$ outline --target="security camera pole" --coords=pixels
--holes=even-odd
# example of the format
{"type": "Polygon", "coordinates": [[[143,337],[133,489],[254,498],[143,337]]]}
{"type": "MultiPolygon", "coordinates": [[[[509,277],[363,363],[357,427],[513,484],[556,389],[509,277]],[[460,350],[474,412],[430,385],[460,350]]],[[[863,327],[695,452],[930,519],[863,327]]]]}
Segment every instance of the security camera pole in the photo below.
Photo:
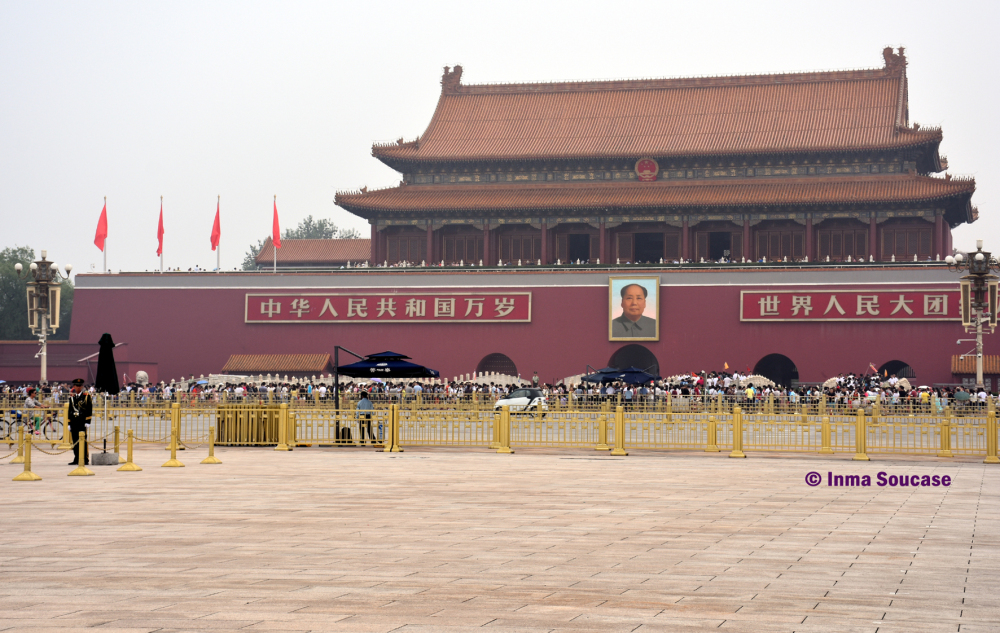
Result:
{"type": "Polygon", "coordinates": [[[997,297],[998,285],[998,277],[990,272],[1000,272],[1000,262],[989,252],[983,252],[983,240],[977,240],[977,251],[966,256],[961,253],[944,258],[950,270],[961,272],[966,271],[970,273],[960,278],[961,290],[961,310],[962,322],[967,333],[976,332],[976,389],[984,389],[983,368],[983,324],[987,323],[992,334],[996,329],[998,305],[997,297]]]}
{"type": "Polygon", "coordinates": [[[34,335],[38,335],[41,348],[35,357],[40,358],[40,384],[47,385],[47,335],[55,333],[59,326],[61,282],[69,278],[73,265],[65,265],[65,274],[61,274],[57,264],[47,260],[47,251],[42,250],[41,259],[30,264],[28,273],[22,275],[23,267],[20,263],[15,264],[15,270],[19,278],[26,279],[30,276],[34,280],[27,283],[27,294],[29,327],[34,335]]]}

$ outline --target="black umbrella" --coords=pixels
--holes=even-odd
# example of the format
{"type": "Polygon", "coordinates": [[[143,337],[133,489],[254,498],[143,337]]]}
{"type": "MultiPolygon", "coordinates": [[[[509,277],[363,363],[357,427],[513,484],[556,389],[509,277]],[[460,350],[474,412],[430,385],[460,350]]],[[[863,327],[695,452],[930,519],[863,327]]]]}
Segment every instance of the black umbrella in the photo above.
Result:
{"type": "Polygon", "coordinates": [[[353,377],[365,377],[389,379],[396,378],[435,378],[440,376],[439,372],[407,361],[411,357],[389,351],[380,353],[368,355],[361,361],[338,367],[337,373],[353,377]]]}
{"type": "Polygon", "coordinates": [[[612,382],[616,379],[608,377],[621,372],[618,368],[610,367],[605,367],[592,374],[583,376],[582,376],[580,381],[597,383],[612,382]]]}
{"type": "Polygon", "coordinates": [[[114,395],[119,393],[120,390],[115,362],[113,352],[115,345],[110,334],[104,333],[99,342],[100,347],[97,370],[94,386],[96,391],[114,395]]]}
{"type": "Polygon", "coordinates": [[[596,373],[588,376],[584,376],[582,380],[589,382],[609,383],[610,382],[623,382],[629,384],[644,384],[661,378],[658,376],[652,375],[633,366],[623,370],[608,368],[603,369],[596,373]],[[605,371],[609,369],[613,369],[613,371],[605,371]]]}

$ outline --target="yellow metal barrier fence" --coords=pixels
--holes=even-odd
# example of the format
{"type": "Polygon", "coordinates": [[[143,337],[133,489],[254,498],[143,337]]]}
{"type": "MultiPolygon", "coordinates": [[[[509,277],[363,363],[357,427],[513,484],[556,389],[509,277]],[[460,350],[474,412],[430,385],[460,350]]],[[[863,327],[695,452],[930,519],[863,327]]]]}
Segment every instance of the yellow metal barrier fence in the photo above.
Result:
{"type": "MultiPolygon", "coordinates": [[[[274,446],[281,450],[302,446],[369,445],[393,450],[408,446],[461,446],[499,449],[521,447],[585,447],[609,451],[618,441],[621,449],[657,449],[731,451],[735,457],[746,451],[818,452],[822,454],[854,452],[858,460],[870,453],[932,455],[985,455],[987,463],[1000,463],[996,456],[998,441],[995,409],[987,407],[977,416],[956,417],[948,407],[938,415],[899,414],[878,409],[829,410],[823,415],[810,414],[804,409],[783,413],[767,404],[744,411],[719,400],[706,411],[676,411],[670,403],[669,411],[623,406],[612,408],[607,401],[592,410],[550,409],[546,412],[504,412],[487,409],[427,409],[396,404],[360,412],[352,407],[336,409],[323,403],[298,408],[292,402],[224,403],[211,408],[175,402],[139,407],[104,407],[96,402],[88,437],[95,444],[114,435],[116,426],[124,436],[130,432],[137,441],[167,443],[175,426],[181,446],[204,441],[211,429],[218,445],[274,446]]],[[[0,409],[4,429],[26,426],[27,415],[60,422],[61,443],[68,444],[65,431],[68,410],[63,407],[34,409],[18,418],[16,409],[0,409]]],[[[8,447],[17,440],[7,437],[8,447]]]]}

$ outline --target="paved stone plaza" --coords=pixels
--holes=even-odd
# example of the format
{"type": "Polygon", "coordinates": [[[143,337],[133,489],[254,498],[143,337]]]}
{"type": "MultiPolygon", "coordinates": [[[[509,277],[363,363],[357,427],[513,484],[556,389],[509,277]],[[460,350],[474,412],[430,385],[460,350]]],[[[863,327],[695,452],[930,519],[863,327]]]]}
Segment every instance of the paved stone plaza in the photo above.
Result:
{"type": "Polygon", "coordinates": [[[2,462],[0,484],[0,631],[171,631],[175,630],[318,631],[715,631],[995,631],[1000,629],[1000,505],[1000,466],[985,466],[980,460],[874,456],[868,464],[847,457],[756,455],[737,461],[718,454],[633,451],[628,458],[613,458],[590,451],[521,451],[503,456],[482,450],[414,449],[395,455],[352,449],[300,449],[288,454],[262,449],[219,449],[222,466],[199,465],[204,450],[181,453],[186,469],[159,468],[167,456],[161,448],[136,451],[143,473],[118,473],[111,467],[94,467],[96,477],[69,478],[65,458],[35,454],[34,470],[43,482],[11,482],[21,467],[2,462]],[[838,474],[950,475],[951,488],[826,487],[826,472],[838,474]],[[810,488],[803,479],[810,470],[823,473],[824,484],[810,488]]]}

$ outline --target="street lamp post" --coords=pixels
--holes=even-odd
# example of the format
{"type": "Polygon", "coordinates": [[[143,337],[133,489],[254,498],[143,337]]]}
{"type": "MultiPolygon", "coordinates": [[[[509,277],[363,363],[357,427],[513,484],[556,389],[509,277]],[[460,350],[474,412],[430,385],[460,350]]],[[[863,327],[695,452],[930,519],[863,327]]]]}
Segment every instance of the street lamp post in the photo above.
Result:
{"type": "Polygon", "coordinates": [[[58,265],[47,260],[47,251],[42,250],[40,260],[30,264],[28,273],[22,275],[23,267],[20,263],[15,264],[15,270],[19,278],[26,279],[30,276],[32,280],[27,283],[27,294],[29,327],[34,335],[38,336],[41,347],[35,358],[40,358],[40,384],[47,385],[47,338],[49,334],[54,334],[59,326],[59,320],[61,289],[61,282],[69,277],[73,265],[65,265],[65,274],[60,273],[58,265]]]}
{"type": "Polygon", "coordinates": [[[970,273],[960,278],[961,290],[961,313],[963,325],[968,333],[976,332],[976,389],[984,389],[983,366],[983,344],[982,339],[984,322],[990,327],[990,334],[995,331],[997,323],[997,300],[998,276],[990,272],[1000,272],[1000,262],[989,252],[983,251],[983,240],[977,240],[977,251],[966,256],[960,253],[944,258],[950,270],[970,273]]]}

